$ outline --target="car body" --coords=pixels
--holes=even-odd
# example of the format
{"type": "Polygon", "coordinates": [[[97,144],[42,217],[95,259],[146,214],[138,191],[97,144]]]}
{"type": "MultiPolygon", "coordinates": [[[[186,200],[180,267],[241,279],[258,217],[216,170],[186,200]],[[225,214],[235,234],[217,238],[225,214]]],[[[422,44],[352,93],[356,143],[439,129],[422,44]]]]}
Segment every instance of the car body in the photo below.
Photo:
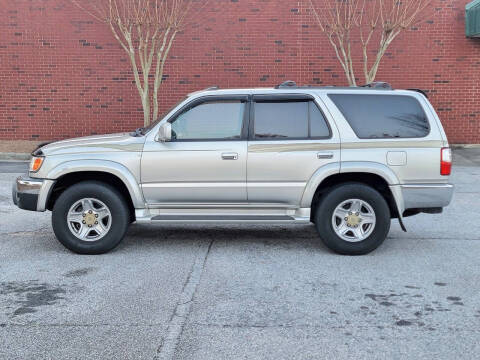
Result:
{"type": "MultiPolygon", "coordinates": [[[[191,94],[151,127],[132,134],[125,133],[64,140],[43,146],[33,153],[31,168],[40,165],[37,170],[17,179],[13,189],[13,200],[20,208],[37,211],[54,210],[56,202],[65,190],[80,182],[98,181],[115,188],[128,208],[130,220],[140,222],[220,222],[303,223],[316,222],[317,210],[327,193],[342,184],[361,184],[373,189],[382,196],[388,206],[389,218],[398,218],[403,228],[403,217],[423,212],[438,213],[451,202],[454,187],[449,182],[451,155],[447,138],[437,114],[425,95],[418,91],[389,89],[383,85],[363,88],[322,88],[298,87],[288,84],[277,88],[224,90],[209,89],[191,94]]],[[[347,226],[358,226],[358,218],[350,218],[347,211],[347,226]]],[[[365,253],[369,251],[344,251],[333,249],[343,253],[365,253]]]]}

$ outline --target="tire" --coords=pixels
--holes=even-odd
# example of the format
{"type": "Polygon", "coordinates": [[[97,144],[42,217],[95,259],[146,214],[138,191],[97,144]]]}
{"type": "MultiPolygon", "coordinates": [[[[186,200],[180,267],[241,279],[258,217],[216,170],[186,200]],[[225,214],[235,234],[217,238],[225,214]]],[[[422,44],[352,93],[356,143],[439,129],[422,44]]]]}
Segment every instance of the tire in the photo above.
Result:
{"type": "Polygon", "coordinates": [[[389,206],[383,196],[377,191],[371,187],[361,183],[345,183],[335,187],[322,197],[319,203],[315,217],[315,225],[324,244],[330,249],[337,253],[344,255],[362,255],[370,253],[381,245],[386,238],[390,229],[391,217],[389,206]],[[345,218],[339,217],[345,212],[345,218]],[[360,206],[360,211],[354,211],[359,208],[360,206]]]}
{"type": "Polygon", "coordinates": [[[59,197],[54,205],[52,215],[52,226],[57,239],[67,248],[76,253],[93,255],[106,253],[115,248],[123,239],[130,223],[130,211],[123,196],[113,187],[102,182],[96,181],[84,181],[76,184],[66,189],[59,197]],[[72,221],[66,220],[69,214],[72,221]]]}

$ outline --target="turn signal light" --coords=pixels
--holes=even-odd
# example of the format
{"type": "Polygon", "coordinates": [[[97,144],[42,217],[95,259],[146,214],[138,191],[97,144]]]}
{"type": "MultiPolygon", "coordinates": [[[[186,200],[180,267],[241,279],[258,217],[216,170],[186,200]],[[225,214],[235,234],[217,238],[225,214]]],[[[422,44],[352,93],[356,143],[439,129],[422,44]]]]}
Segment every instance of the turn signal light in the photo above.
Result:
{"type": "Polygon", "coordinates": [[[41,167],[43,163],[44,159],[44,157],[32,157],[30,164],[30,171],[33,172],[37,172],[41,167]]]}
{"type": "Polygon", "coordinates": [[[449,176],[451,174],[452,162],[452,152],[450,148],[442,148],[441,151],[441,162],[440,171],[441,175],[445,176],[449,176]]]}

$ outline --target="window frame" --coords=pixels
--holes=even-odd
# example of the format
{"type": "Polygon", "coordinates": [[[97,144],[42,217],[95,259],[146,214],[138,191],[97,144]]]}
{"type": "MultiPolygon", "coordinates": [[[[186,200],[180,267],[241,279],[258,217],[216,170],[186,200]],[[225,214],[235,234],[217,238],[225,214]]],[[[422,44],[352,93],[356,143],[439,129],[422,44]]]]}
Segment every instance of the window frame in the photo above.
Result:
{"type": "Polygon", "coordinates": [[[415,96],[404,94],[364,94],[342,93],[328,93],[327,96],[343,118],[347,124],[351,129],[356,137],[361,140],[377,140],[382,141],[395,139],[399,140],[406,139],[421,139],[429,137],[432,131],[431,119],[428,115],[426,110],[421,101],[415,96]],[[417,102],[418,105],[424,114],[428,126],[428,130],[425,135],[420,136],[398,137],[363,137],[359,135],[351,124],[349,120],[331,96],[333,95],[356,96],[362,95],[365,96],[391,96],[395,98],[398,97],[405,97],[410,98],[417,102]]]}
{"type": "Polygon", "coordinates": [[[172,139],[171,142],[214,142],[237,141],[246,141],[248,137],[248,126],[250,110],[250,95],[206,95],[208,96],[203,96],[193,99],[184,105],[179,109],[170,117],[166,121],[171,124],[181,115],[195,107],[207,102],[236,101],[240,101],[245,105],[240,138],[236,139],[222,139],[218,138],[196,139],[172,139]]]}
{"type": "Polygon", "coordinates": [[[332,129],[328,120],[320,104],[316,100],[314,96],[305,94],[278,94],[280,95],[272,94],[256,94],[251,97],[249,129],[248,134],[248,141],[298,141],[321,140],[327,140],[332,139],[333,135],[332,129]],[[311,127],[310,108],[308,111],[308,136],[297,138],[292,137],[286,138],[255,138],[255,105],[257,101],[262,102],[311,102],[318,108],[327,126],[329,132],[329,136],[316,137],[311,137],[311,127]]]}

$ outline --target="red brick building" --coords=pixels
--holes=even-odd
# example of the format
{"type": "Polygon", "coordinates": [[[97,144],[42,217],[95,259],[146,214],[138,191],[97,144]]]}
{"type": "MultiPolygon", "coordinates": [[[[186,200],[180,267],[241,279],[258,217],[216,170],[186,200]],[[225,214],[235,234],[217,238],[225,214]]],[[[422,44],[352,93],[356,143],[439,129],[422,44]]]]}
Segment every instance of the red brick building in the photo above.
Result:
{"type": "MultiPolygon", "coordinates": [[[[105,25],[97,22],[66,0],[2,0],[0,30],[0,139],[55,139],[110,132],[127,131],[142,125],[141,103],[135,87],[127,58],[105,25]]],[[[214,85],[222,87],[260,87],[273,86],[290,78],[300,84],[346,85],[345,77],[328,42],[318,30],[308,10],[308,0],[211,0],[194,25],[190,26],[180,35],[171,52],[162,89],[162,108],[166,108],[188,92],[214,85]]],[[[415,30],[403,33],[392,45],[381,66],[377,79],[387,81],[397,88],[420,88],[428,91],[432,102],[437,109],[452,143],[480,143],[480,39],[470,39],[465,37],[465,6],[469,0],[436,0],[432,15],[415,30]]]]}

